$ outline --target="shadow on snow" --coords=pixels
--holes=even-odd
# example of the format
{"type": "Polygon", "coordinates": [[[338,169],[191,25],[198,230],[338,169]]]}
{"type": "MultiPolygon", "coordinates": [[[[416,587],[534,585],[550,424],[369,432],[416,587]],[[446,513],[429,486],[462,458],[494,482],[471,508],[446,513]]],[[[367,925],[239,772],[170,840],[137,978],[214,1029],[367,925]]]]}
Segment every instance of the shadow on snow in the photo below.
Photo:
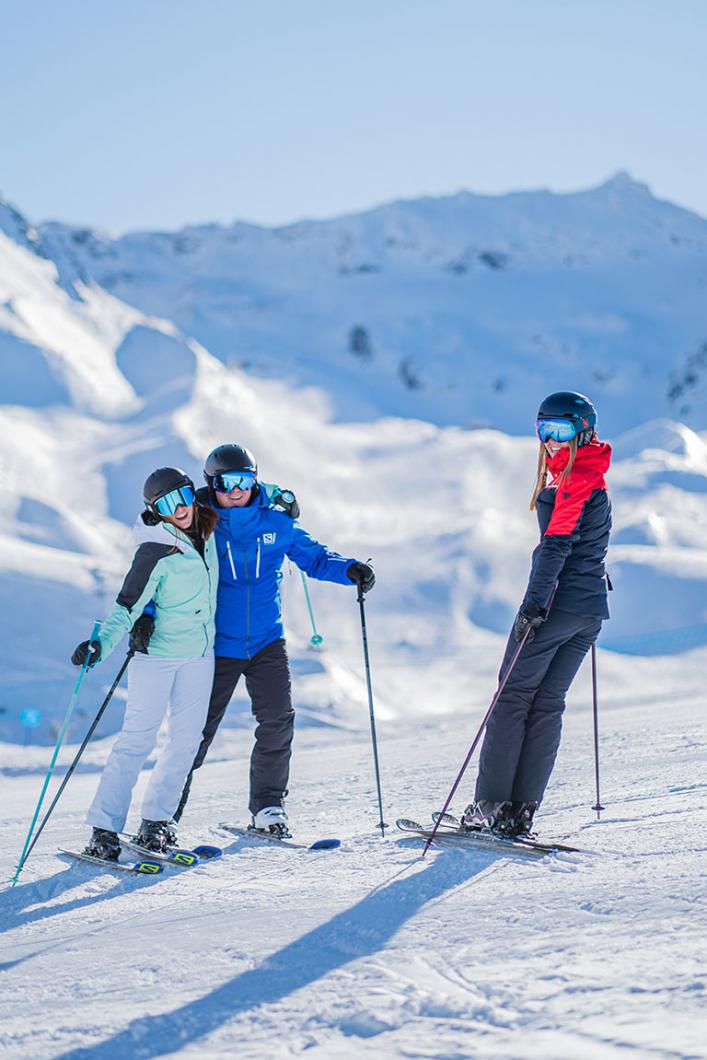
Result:
{"type": "Polygon", "coordinates": [[[205,1037],[237,1016],[264,1005],[276,1003],[349,963],[376,953],[417,913],[429,902],[441,897],[448,891],[488,868],[497,857],[470,858],[467,851],[440,851],[414,875],[400,878],[376,888],[355,905],[265,959],[258,967],[239,974],[211,992],[166,1014],[139,1018],[118,1034],[97,1045],[73,1049],[61,1055],[57,1060],[102,1060],[124,1056],[156,1057],[174,1052],[175,1041],[181,1048],[205,1037]]]}

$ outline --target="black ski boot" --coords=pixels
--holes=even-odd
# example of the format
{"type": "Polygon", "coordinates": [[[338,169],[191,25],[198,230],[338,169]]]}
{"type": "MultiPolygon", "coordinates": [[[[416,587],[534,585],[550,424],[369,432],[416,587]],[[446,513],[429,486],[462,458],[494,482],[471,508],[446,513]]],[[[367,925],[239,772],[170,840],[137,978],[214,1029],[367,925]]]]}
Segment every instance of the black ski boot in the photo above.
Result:
{"type": "Polygon", "coordinates": [[[135,840],[137,844],[149,850],[164,853],[171,846],[176,846],[176,834],[172,821],[152,821],[143,819],[135,840]]]}
{"type": "Polygon", "coordinates": [[[507,805],[507,810],[498,818],[493,830],[503,835],[513,838],[533,837],[532,826],[533,818],[538,806],[538,802],[523,802],[515,801],[507,805]]]}
{"type": "Polygon", "coordinates": [[[85,854],[108,861],[118,861],[121,850],[120,840],[116,832],[95,827],[94,826],[90,840],[84,850],[85,854]]]}
{"type": "Polygon", "coordinates": [[[507,801],[477,800],[468,805],[462,816],[461,821],[463,827],[468,830],[495,830],[497,822],[504,816],[511,804],[507,801]]]}

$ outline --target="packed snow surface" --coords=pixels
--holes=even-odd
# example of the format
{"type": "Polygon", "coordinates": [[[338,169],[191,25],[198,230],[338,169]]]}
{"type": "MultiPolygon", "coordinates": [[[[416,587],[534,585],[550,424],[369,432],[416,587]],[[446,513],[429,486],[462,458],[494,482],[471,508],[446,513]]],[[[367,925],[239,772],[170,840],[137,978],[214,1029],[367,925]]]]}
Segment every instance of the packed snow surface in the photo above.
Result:
{"type": "MultiPolygon", "coordinates": [[[[98,779],[95,765],[75,777],[16,887],[1,894],[4,1056],[14,1058],[230,1057],[478,1057],[599,1060],[704,1057],[707,1038],[704,949],[707,913],[703,882],[705,852],[705,734],[700,693],[676,695],[658,674],[645,673],[625,702],[616,701],[610,680],[601,683],[602,820],[596,823],[594,804],[590,678],[587,666],[572,689],[560,757],[539,822],[543,838],[564,838],[584,851],[536,861],[443,846],[420,859],[421,844],[390,828],[384,841],[375,830],[377,816],[370,748],[364,729],[357,733],[307,729],[297,735],[289,811],[300,836],[343,838],[339,851],[315,853],[279,849],[219,833],[218,821],[246,822],[248,733],[223,729],[196,781],[181,837],[223,844],[224,858],[188,871],[167,868],[159,878],[127,878],[58,858],[55,847],[80,845],[88,832],[81,820],[98,779]]],[[[442,803],[483,711],[467,708],[455,715],[379,726],[386,820],[401,815],[424,819],[442,803]]],[[[4,781],[2,875],[11,875],[42,776],[38,760],[14,748],[15,774],[4,781]]],[[[493,682],[468,676],[466,689],[489,698],[493,682]]],[[[704,674],[705,655],[684,656],[685,670],[704,674]]],[[[454,807],[459,811],[472,790],[473,766],[454,807]]],[[[371,600],[371,633],[375,640],[382,621],[371,600]]]]}

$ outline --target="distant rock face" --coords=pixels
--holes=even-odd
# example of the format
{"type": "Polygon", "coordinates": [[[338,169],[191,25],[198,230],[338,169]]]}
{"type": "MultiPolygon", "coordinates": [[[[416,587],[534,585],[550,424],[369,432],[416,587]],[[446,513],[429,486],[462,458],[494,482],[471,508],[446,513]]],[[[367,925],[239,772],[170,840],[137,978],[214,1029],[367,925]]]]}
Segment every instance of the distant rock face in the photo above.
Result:
{"type": "Polygon", "coordinates": [[[695,351],[687,356],[683,364],[674,374],[669,384],[667,395],[677,415],[683,419],[692,416],[695,399],[704,401],[707,379],[707,341],[702,343],[695,351]]]}
{"type": "Polygon", "coordinates": [[[368,331],[363,327],[358,325],[351,328],[349,335],[349,350],[355,356],[364,361],[370,361],[373,357],[373,348],[368,331]]]}
{"type": "Polygon", "coordinates": [[[39,233],[35,227],[11,204],[0,195],[0,232],[4,232],[10,239],[19,244],[27,247],[40,256],[44,257],[45,253],[39,233]]]}

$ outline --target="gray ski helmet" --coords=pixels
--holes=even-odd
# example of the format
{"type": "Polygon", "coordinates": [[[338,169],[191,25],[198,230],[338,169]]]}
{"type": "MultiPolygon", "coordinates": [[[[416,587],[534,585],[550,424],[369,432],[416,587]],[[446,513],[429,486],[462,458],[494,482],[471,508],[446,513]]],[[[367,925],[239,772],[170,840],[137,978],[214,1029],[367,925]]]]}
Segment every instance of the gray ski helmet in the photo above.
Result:
{"type": "Polygon", "coordinates": [[[589,443],[594,435],[597,422],[597,411],[592,402],[585,396],[577,392],[563,392],[554,392],[541,402],[537,415],[537,420],[554,420],[563,419],[572,423],[575,429],[575,436],[580,447],[589,443]]]}
{"type": "Polygon", "coordinates": [[[257,477],[257,463],[254,456],[248,449],[233,443],[227,443],[216,447],[206,458],[204,469],[204,477],[210,489],[213,489],[213,480],[216,475],[231,472],[251,472],[257,477]]]}
{"type": "Polygon", "coordinates": [[[189,486],[195,493],[195,487],[193,481],[182,469],[174,467],[163,467],[157,469],[150,474],[144,483],[143,492],[144,501],[149,510],[158,515],[155,505],[156,501],[169,492],[184,486],[189,486]]]}

